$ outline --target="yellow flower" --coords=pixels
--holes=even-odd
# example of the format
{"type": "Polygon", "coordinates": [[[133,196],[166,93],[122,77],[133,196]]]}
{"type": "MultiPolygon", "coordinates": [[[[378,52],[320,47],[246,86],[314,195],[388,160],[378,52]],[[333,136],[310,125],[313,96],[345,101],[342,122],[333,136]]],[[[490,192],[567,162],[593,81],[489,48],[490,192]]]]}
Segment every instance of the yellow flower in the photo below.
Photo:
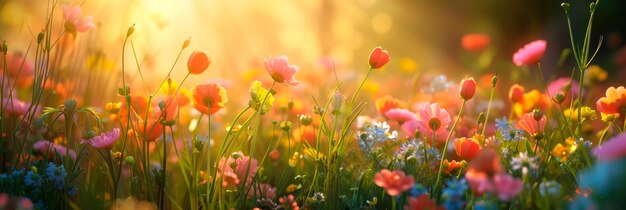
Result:
{"type": "MultiPolygon", "coordinates": [[[[597,115],[596,111],[587,106],[583,106],[581,109],[581,114],[583,122],[584,121],[597,119],[597,115]]],[[[564,110],[564,113],[565,117],[568,117],[573,120],[577,121],[578,119],[578,109],[576,108],[572,108],[564,110]]]]}
{"type": "Polygon", "coordinates": [[[418,63],[413,59],[408,57],[404,57],[400,59],[399,64],[400,70],[405,73],[413,73],[417,71],[419,67],[418,63]]]}
{"type": "Polygon", "coordinates": [[[613,122],[619,118],[620,117],[619,113],[609,114],[608,114],[601,112],[601,117],[602,121],[606,123],[613,122]]]}
{"type": "Polygon", "coordinates": [[[608,73],[603,69],[599,66],[595,65],[592,65],[587,68],[585,76],[585,84],[591,84],[594,82],[598,82],[606,80],[608,76],[608,73]]]}
{"type": "Polygon", "coordinates": [[[289,166],[291,167],[295,167],[298,161],[299,157],[300,156],[298,152],[294,152],[294,153],[290,158],[288,162],[289,166]]]}
{"type": "Polygon", "coordinates": [[[566,147],[559,143],[559,144],[556,145],[551,152],[552,155],[558,158],[559,158],[560,161],[566,161],[570,153],[566,147]]]}
{"type": "Polygon", "coordinates": [[[118,113],[121,107],[122,102],[110,102],[105,105],[105,110],[110,113],[113,114],[114,114],[118,113]]]}
{"type": "Polygon", "coordinates": [[[254,81],[249,91],[250,94],[252,98],[250,102],[250,104],[253,108],[257,110],[261,107],[261,113],[267,113],[270,109],[274,103],[275,99],[272,93],[268,94],[268,90],[262,87],[262,83],[258,81],[254,81]],[[262,106],[261,103],[263,103],[263,104],[262,106]],[[264,103],[263,102],[265,99],[264,103]]]}
{"type": "Polygon", "coordinates": [[[304,152],[304,158],[305,158],[310,161],[312,161],[321,160],[325,158],[324,154],[320,152],[318,154],[318,151],[316,149],[312,148],[306,148],[304,152]]]}
{"type": "Polygon", "coordinates": [[[290,184],[286,189],[286,190],[288,193],[292,193],[296,191],[297,190],[301,189],[301,185],[290,184]]]}

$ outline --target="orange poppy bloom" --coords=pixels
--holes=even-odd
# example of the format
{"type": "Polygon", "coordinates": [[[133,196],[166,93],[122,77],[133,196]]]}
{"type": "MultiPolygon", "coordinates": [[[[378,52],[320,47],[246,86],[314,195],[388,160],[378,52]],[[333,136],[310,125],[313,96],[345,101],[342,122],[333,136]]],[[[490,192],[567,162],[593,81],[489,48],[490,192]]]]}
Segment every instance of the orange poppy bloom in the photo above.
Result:
{"type": "Polygon", "coordinates": [[[601,98],[596,102],[597,110],[603,113],[608,114],[613,114],[618,113],[623,116],[626,111],[626,88],[621,86],[617,88],[613,87],[609,87],[606,91],[606,96],[601,98]]]}
{"type": "Polygon", "coordinates": [[[393,97],[389,95],[376,99],[375,103],[377,111],[382,115],[385,115],[386,112],[391,109],[398,108],[402,108],[406,107],[406,103],[405,103],[400,100],[393,97]]]}
{"type": "Polygon", "coordinates": [[[221,85],[213,83],[214,84],[205,84],[196,86],[193,90],[193,95],[192,93],[193,101],[193,105],[195,109],[203,113],[211,115],[215,113],[224,107],[224,105],[228,100],[225,89],[221,85]]]}
{"type": "Polygon", "coordinates": [[[457,156],[465,160],[470,161],[477,157],[481,149],[481,147],[478,141],[472,138],[459,138],[455,141],[454,145],[457,156]]]}

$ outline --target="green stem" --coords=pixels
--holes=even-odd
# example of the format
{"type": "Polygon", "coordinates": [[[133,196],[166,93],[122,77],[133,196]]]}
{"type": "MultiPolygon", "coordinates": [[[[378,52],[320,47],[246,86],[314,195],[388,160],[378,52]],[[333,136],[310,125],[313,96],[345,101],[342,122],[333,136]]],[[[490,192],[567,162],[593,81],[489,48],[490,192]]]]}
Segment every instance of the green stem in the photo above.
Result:
{"type": "Polygon", "coordinates": [[[490,112],[493,99],[495,88],[495,86],[492,86],[491,90],[490,97],[487,110],[485,117],[485,119],[483,123],[483,127],[481,133],[481,137],[482,135],[484,139],[484,135],[487,124],[487,120],[488,122],[490,112]]]}
{"type": "Polygon", "coordinates": [[[459,113],[446,139],[446,140],[442,154],[436,180],[433,193],[433,196],[437,196],[436,195],[441,177],[442,170],[445,157],[447,153],[447,148],[450,140],[458,122],[459,121],[464,109],[465,103],[466,105],[467,100],[464,100],[461,106],[460,112],[459,113]]]}

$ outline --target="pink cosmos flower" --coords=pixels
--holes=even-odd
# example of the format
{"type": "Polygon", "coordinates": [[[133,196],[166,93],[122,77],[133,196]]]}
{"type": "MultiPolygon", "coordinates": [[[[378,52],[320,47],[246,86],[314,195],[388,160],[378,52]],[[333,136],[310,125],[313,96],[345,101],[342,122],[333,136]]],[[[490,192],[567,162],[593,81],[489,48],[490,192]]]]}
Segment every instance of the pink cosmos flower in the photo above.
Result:
{"type": "Polygon", "coordinates": [[[266,58],[263,62],[267,71],[276,82],[280,83],[284,83],[288,85],[294,86],[298,85],[299,82],[294,79],[293,75],[299,71],[299,67],[296,65],[291,65],[288,63],[288,59],[286,55],[282,55],[267,59],[266,58]]]}
{"type": "Polygon", "coordinates": [[[526,65],[537,63],[542,57],[544,55],[547,44],[545,40],[537,40],[527,44],[523,47],[518,50],[513,56],[513,62],[516,66],[520,67],[526,65]]]}
{"type": "Polygon", "coordinates": [[[523,186],[522,180],[518,178],[515,178],[508,174],[499,174],[493,177],[495,189],[498,195],[498,198],[503,201],[507,201],[518,195],[522,190],[523,186]]]}
{"type": "Polygon", "coordinates": [[[401,124],[408,121],[413,121],[417,120],[417,119],[416,115],[412,112],[406,109],[399,108],[395,108],[387,111],[384,115],[389,119],[397,121],[401,124]]]}
{"type": "Polygon", "coordinates": [[[108,132],[102,133],[99,135],[87,140],[83,139],[82,139],[80,143],[83,144],[89,144],[93,147],[99,149],[101,149],[110,150],[112,147],[117,141],[120,135],[120,129],[118,128],[114,128],[114,129],[108,132]]]}
{"type": "Polygon", "coordinates": [[[617,136],[610,139],[601,145],[593,149],[592,153],[601,161],[609,161],[616,160],[622,158],[626,156],[626,134],[621,134],[617,136]]]}
{"type": "Polygon", "coordinates": [[[79,6],[75,5],[75,6],[62,5],[61,7],[63,14],[63,16],[66,22],[66,30],[70,30],[68,31],[72,32],[76,31],[81,32],[85,32],[93,28],[95,28],[95,24],[91,22],[93,22],[93,17],[87,16],[81,18],[82,14],[82,10],[79,6]]]}
{"type": "Polygon", "coordinates": [[[400,170],[396,170],[392,172],[386,169],[384,169],[374,175],[374,183],[378,186],[384,188],[389,196],[396,196],[412,188],[414,184],[413,175],[406,176],[404,172],[400,170]]]}
{"type": "Polygon", "coordinates": [[[238,185],[240,182],[236,174],[231,171],[225,171],[227,172],[219,173],[218,174],[218,179],[221,178],[222,180],[222,187],[234,186],[238,186],[238,185]],[[224,177],[219,177],[222,176],[224,177]]]}
{"type": "Polygon", "coordinates": [[[516,127],[517,127],[526,131],[529,135],[533,136],[544,131],[544,129],[546,122],[546,117],[544,114],[540,120],[535,120],[532,112],[523,115],[516,125],[516,127]]]}
{"type": "MultiPolygon", "coordinates": [[[[13,53],[7,53],[6,56],[7,65],[6,74],[10,77],[16,77],[25,78],[32,76],[34,72],[34,63],[24,57],[24,55],[20,52],[13,53]]],[[[0,59],[0,72],[4,72],[4,59],[0,59]]]]}
{"type": "Polygon", "coordinates": [[[419,117],[418,121],[420,124],[420,132],[428,138],[432,138],[433,133],[439,133],[446,130],[451,121],[449,113],[445,109],[441,108],[438,103],[431,104],[427,103],[419,110],[419,117]]]}
{"type": "MultiPolygon", "coordinates": [[[[247,186],[252,183],[252,179],[258,169],[258,161],[255,159],[245,155],[240,151],[232,154],[228,159],[222,158],[218,165],[218,172],[228,175],[231,173],[235,174],[238,180],[246,180],[245,185],[247,186]],[[248,164],[250,164],[250,169],[249,169],[247,178],[245,178],[248,168],[248,164]]],[[[239,181],[233,183],[238,186],[239,181]]]]}
{"type": "Polygon", "coordinates": [[[16,98],[3,98],[2,101],[4,110],[8,113],[16,115],[23,115],[27,112],[29,107],[31,104],[27,102],[22,101],[16,98]]]}
{"type": "Polygon", "coordinates": [[[404,122],[401,126],[401,130],[410,138],[413,138],[415,134],[415,131],[420,130],[421,130],[420,127],[421,124],[416,120],[410,120],[412,121],[408,121],[404,122]]]}
{"type": "MultiPolygon", "coordinates": [[[[62,157],[66,156],[67,152],[67,148],[64,146],[52,143],[48,141],[44,140],[41,140],[33,144],[33,149],[43,155],[48,154],[49,158],[53,158],[55,156],[55,152],[62,156],[62,157]]],[[[74,150],[70,149],[69,150],[69,155],[72,159],[76,159],[76,154],[74,150]]]]}

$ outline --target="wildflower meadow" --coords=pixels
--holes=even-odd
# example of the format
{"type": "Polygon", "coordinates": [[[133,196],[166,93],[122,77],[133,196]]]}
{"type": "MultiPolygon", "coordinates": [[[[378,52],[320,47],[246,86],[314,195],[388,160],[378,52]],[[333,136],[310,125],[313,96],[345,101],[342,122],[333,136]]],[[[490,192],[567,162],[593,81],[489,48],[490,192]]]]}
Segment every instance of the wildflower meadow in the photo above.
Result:
{"type": "Polygon", "coordinates": [[[511,23],[484,27],[496,19],[459,23],[444,18],[457,13],[428,11],[457,11],[461,8],[502,8],[445,0],[458,8],[443,9],[440,3],[370,0],[338,2],[326,1],[134,1],[0,0],[0,209],[252,209],[256,210],[339,209],[621,209],[626,207],[626,47],[622,41],[625,20],[610,16],[626,12],[625,5],[616,0],[547,1],[509,11],[513,14],[556,14],[554,21],[542,21],[549,15],[518,15],[510,18],[508,11],[495,13],[511,23]],[[411,31],[412,27],[431,21],[445,29],[411,31]],[[363,32],[371,24],[358,22],[371,17],[372,33],[363,32]],[[528,21],[537,21],[525,28],[510,27],[528,21]],[[197,20],[186,19],[194,11],[203,16],[197,20]],[[431,45],[419,38],[444,41],[431,45]],[[546,7],[549,13],[530,10],[546,7]]]}

